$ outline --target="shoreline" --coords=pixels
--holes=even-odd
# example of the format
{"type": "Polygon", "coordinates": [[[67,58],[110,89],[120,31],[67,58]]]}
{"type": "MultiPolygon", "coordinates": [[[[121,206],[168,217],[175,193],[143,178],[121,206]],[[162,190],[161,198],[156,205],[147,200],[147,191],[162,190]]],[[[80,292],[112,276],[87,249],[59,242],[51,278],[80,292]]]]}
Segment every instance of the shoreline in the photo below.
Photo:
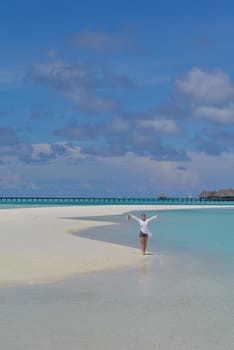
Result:
{"type": "Polygon", "coordinates": [[[73,235],[72,233],[82,231],[100,226],[113,225],[113,222],[89,220],[84,217],[120,215],[133,211],[197,209],[214,208],[234,208],[234,206],[226,205],[160,205],[111,205],[89,206],[66,206],[19,208],[5,209],[1,211],[0,220],[0,287],[48,283],[63,280],[68,278],[85,274],[131,267],[137,266],[143,259],[139,249],[110,243],[93,240],[73,235]]]}

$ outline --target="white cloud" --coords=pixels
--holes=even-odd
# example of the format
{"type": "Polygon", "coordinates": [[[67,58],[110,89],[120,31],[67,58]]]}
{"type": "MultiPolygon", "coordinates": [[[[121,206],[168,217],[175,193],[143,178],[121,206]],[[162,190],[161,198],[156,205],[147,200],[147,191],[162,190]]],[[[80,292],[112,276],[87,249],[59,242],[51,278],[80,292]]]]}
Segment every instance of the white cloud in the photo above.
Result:
{"type": "Polygon", "coordinates": [[[119,33],[113,34],[109,32],[101,31],[94,31],[87,29],[77,34],[72,36],[69,40],[70,44],[74,47],[89,49],[101,52],[111,52],[109,53],[118,52],[129,52],[138,53],[143,51],[133,34],[132,30],[123,30],[119,33]]]}
{"type": "MultiPolygon", "coordinates": [[[[17,162],[13,165],[5,164],[0,167],[0,186],[4,193],[4,189],[15,188],[20,192],[24,193],[28,191],[43,191],[39,193],[50,193],[50,195],[74,193],[101,196],[107,193],[111,196],[121,195],[142,196],[156,196],[163,192],[169,196],[184,195],[191,195],[198,196],[201,191],[205,189],[217,189],[220,187],[233,187],[234,154],[223,153],[219,155],[208,155],[204,153],[194,152],[188,153],[192,161],[157,161],[153,160],[148,157],[138,156],[132,153],[127,154],[119,157],[102,157],[88,158],[80,154],[79,147],[74,147],[67,145],[68,153],[56,158],[51,162],[43,163],[36,163],[34,167],[29,163],[25,164],[17,162]],[[14,170],[17,164],[17,171],[14,170]]],[[[40,152],[50,152],[50,145],[44,144],[34,145],[34,150],[33,157],[39,157],[40,152]]]]}
{"type": "MultiPolygon", "coordinates": [[[[150,195],[153,197],[158,195],[163,192],[170,196],[171,195],[175,195],[179,193],[185,193],[187,194],[196,193],[199,182],[199,176],[195,170],[178,170],[178,162],[162,161],[155,161],[148,157],[141,157],[137,156],[132,153],[129,153],[123,157],[118,157],[114,159],[110,157],[101,161],[108,171],[108,177],[112,177],[116,180],[116,173],[119,181],[123,181],[125,190],[128,188],[132,195],[145,194],[150,195]]],[[[188,162],[185,163],[187,167],[188,162]]]]}
{"type": "Polygon", "coordinates": [[[232,103],[231,105],[222,107],[206,106],[202,106],[195,108],[194,113],[195,116],[211,121],[225,124],[229,124],[234,123],[234,106],[232,103]]]}
{"type": "Polygon", "coordinates": [[[12,171],[13,170],[8,171],[1,175],[0,182],[0,186],[3,188],[9,189],[12,188],[17,188],[19,183],[20,183],[21,179],[21,177],[20,173],[12,171]]]}
{"type": "Polygon", "coordinates": [[[84,31],[74,36],[70,39],[71,44],[78,47],[82,47],[103,51],[115,51],[120,49],[122,45],[121,38],[117,36],[115,36],[107,32],[94,32],[87,30],[84,31]]]}
{"type": "Polygon", "coordinates": [[[53,60],[57,58],[58,54],[57,55],[57,50],[55,48],[51,48],[49,49],[47,55],[48,53],[48,58],[50,59],[54,59],[53,60]]]}
{"type": "Polygon", "coordinates": [[[103,113],[116,110],[117,104],[114,98],[106,97],[105,91],[107,91],[109,97],[111,89],[120,88],[124,88],[131,89],[135,87],[135,83],[127,75],[115,73],[107,67],[87,64],[78,61],[76,64],[66,64],[61,61],[54,61],[46,64],[34,64],[26,75],[28,80],[36,84],[48,87],[58,92],[63,94],[64,97],[75,104],[80,111],[84,111],[90,113],[103,113]]]}
{"type": "Polygon", "coordinates": [[[44,84],[59,90],[66,90],[74,88],[93,88],[97,82],[95,77],[91,75],[90,71],[85,65],[79,64],[74,66],[66,64],[60,61],[54,61],[47,64],[34,64],[30,71],[29,71],[27,75],[29,79],[36,83],[40,84],[44,84]]]}
{"type": "Polygon", "coordinates": [[[176,124],[173,120],[167,119],[162,118],[162,119],[143,120],[140,122],[143,127],[145,127],[150,128],[158,132],[165,134],[169,134],[178,135],[182,133],[182,131],[176,124]]]}
{"type": "Polygon", "coordinates": [[[234,98],[234,86],[229,77],[226,73],[221,70],[217,70],[213,72],[209,73],[202,70],[198,68],[194,68],[183,78],[178,78],[175,82],[176,91],[181,94],[189,97],[193,99],[198,102],[212,104],[222,103],[234,98]]]}
{"type": "Polygon", "coordinates": [[[234,159],[234,154],[224,152],[218,155],[209,155],[205,153],[201,152],[189,152],[189,155],[192,161],[186,164],[186,165],[190,170],[199,174],[199,187],[201,191],[207,189],[232,188],[234,187],[233,184],[234,159]]]}
{"type": "Polygon", "coordinates": [[[113,100],[100,98],[96,95],[90,91],[89,92],[79,90],[81,91],[75,91],[64,94],[82,111],[84,111],[88,113],[102,113],[114,111],[116,108],[116,104],[113,100]]]}
{"type": "Polygon", "coordinates": [[[108,123],[107,128],[107,134],[109,134],[113,132],[117,133],[121,133],[128,132],[129,134],[129,128],[131,128],[130,122],[125,119],[116,117],[110,122],[112,123],[108,123]]]}
{"type": "Polygon", "coordinates": [[[62,158],[71,158],[74,160],[79,160],[84,158],[80,151],[80,147],[72,145],[62,142],[58,143],[48,144],[33,144],[32,146],[33,152],[32,150],[31,159],[34,160],[40,160],[42,156],[42,154],[46,157],[50,158],[50,155],[62,158]]]}

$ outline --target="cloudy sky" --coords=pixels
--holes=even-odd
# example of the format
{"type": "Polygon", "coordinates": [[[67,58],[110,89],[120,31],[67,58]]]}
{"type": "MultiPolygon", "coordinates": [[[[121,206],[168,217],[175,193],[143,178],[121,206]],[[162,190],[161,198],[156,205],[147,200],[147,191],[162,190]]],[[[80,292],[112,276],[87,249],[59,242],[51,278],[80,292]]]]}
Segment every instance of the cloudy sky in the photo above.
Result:
{"type": "Polygon", "coordinates": [[[171,196],[198,196],[203,189],[234,188],[234,62],[233,58],[234,6],[231,1],[189,0],[98,0],[59,0],[2,0],[0,18],[0,195],[99,196],[158,196],[161,192],[171,196]]]}

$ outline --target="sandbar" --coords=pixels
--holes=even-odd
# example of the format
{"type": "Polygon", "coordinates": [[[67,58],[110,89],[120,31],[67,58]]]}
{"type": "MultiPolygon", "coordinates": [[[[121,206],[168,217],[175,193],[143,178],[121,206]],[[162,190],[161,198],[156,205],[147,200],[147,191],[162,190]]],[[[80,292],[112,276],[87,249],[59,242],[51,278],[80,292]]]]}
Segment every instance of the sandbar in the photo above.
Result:
{"type": "Polygon", "coordinates": [[[83,274],[134,266],[137,265],[142,257],[139,249],[85,238],[73,235],[72,233],[82,231],[99,226],[111,225],[115,223],[89,220],[88,217],[115,215],[136,211],[182,209],[215,207],[206,205],[200,206],[194,205],[103,205],[101,206],[76,206],[38,207],[6,209],[0,210],[0,287],[8,286],[37,284],[62,280],[74,276],[79,276],[83,274]]]}

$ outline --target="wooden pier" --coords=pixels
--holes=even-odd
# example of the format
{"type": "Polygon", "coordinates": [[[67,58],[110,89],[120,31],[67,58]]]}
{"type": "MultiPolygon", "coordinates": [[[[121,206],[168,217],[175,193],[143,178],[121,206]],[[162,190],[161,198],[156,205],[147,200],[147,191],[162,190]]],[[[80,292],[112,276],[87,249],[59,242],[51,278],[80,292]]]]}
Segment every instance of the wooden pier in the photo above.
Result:
{"type": "Polygon", "coordinates": [[[154,204],[185,204],[209,204],[213,203],[214,204],[222,202],[225,202],[219,198],[215,199],[203,198],[192,198],[180,197],[162,198],[158,197],[146,198],[117,197],[110,198],[108,197],[105,198],[93,197],[31,197],[0,197],[0,205],[36,205],[34,206],[41,205],[111,205],[138,204],[143,204],[147,205],[154,204]]]}

